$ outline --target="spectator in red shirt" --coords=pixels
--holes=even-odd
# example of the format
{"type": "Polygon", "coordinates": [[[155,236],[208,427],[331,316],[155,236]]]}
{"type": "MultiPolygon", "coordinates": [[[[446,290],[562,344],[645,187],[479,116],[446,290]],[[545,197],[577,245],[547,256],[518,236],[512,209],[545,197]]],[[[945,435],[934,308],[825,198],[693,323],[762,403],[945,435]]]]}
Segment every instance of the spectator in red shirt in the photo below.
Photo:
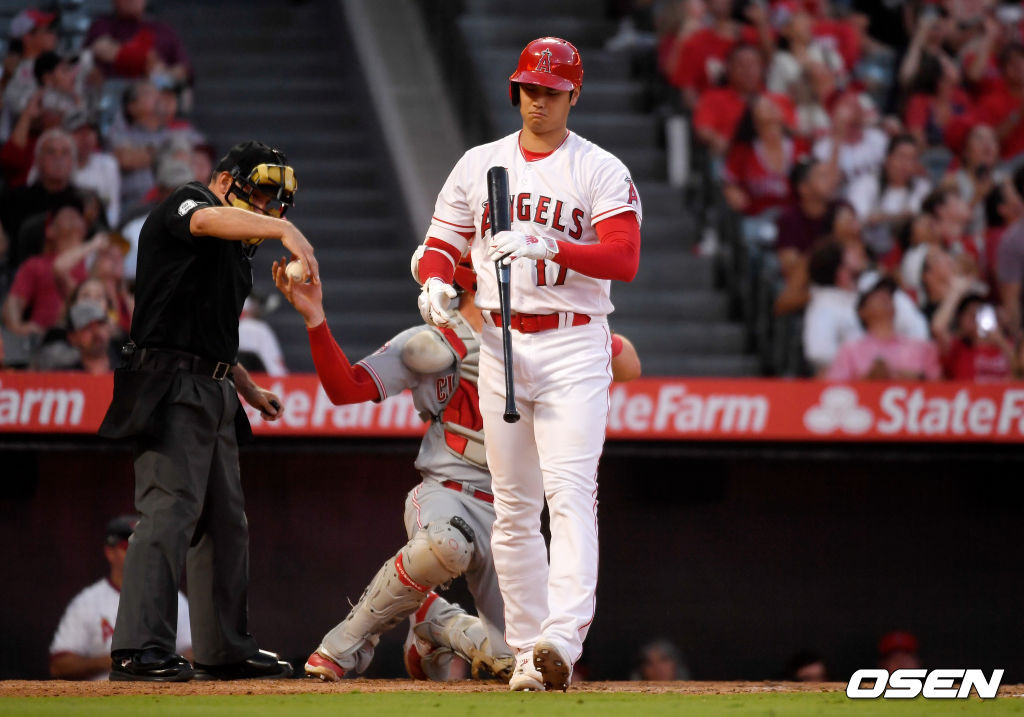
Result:
{"type": "Polygon", "coordinates": [[[969,292],[962,294],[951,292],[950,296],[938,309],[933,320],[933,334],[940,348],[945,377],[952,380],[986,382],[1006,381],[1013,377],[1013,345],[997,318],[996,310],[983,296],[969,292]]]}
{"type": "MultiPolygon", "coordinates": [[[[764,64],[760,50],[751,45],[737,45],[730,51],[727,68],[728,85],[709,90],[700,96],[694,115],[694,127],[697,137],[708,146],[714,155],[720,157],[726,153],[739,121],[748,105],[762,93],[764,74],[764,64]]],[[[792,102],[786,97],[769,93],[769,97],[782,109],[787,126],[795,126],[795,121],[792,102]]]]}
{"type": "Polygon", "coordinates": [[[756,216],[770,209],[781,207],[788,203],[790,198],[789,175],[796,162],[803,155],[802,148],[786,134],[782,113],[777,104],[762,94],[748,108],[739,122],[726,160],[723,192],[726,200],[733,209],[748,216],[756,216]]]}
{"type": "Polygon", "coordinates": [[[997,17],[988,13],[983,19],[981,32],[964,46],[961,52],[961,64],[963,68],[965,81],[974,96],[981,96],[998,87],[1001,83],[998,61],[998,54],[1007,39],[1003,26],[997,17]]]}
{"type": "Polygon", "coordinates": [[[41,255],[28,258],[18,270],[2,309],[4,325],[7,330],[17,335],[41,334],[54,325],[61,316],[66,298],[77,284],[85,280],[87,273],[84,261],[79,259],[64,271],[58,266],[61,258],[65,260],[84,244],[86,233],[86,223],[80,211],[73,207],[63,207],[49,217],[45,231],[47,244],[53,248],[41,255]]]}
{"type": "Polygon", "coordinates": [[[990,91],[980,99],[977,114],[978,119],[994,127],[1000,142],[1002,159],[1012,159],[1024,153],[1024,45],[1014,42],[1003,49],[999,57],[999,64],[1003,79],[1002,85],[990,91]]]}
{"type": "Polygon", "coordinates": [[[113,0],[113,14],[97,17],[90,26],[84,44],[92,49],[104,74],[115,77],[138,78],[165,76],[179,82],[188,81],[190,72],[188,58],[178,34],[167,24],[145,16],[146,0],[113,0]]]}
{"type": "Polygon", "coordinates": [[[655,25],[658,33],[657,52],[658,68],[666,80],[670,78],[676,67],[685,41],[695,33],[705,28],[707,16],[707,6],[704,0],[675,0],[661,4],[655,20],[655,25]]]}
{"type": "Polygon", "coordinates": [[[707,6],[710,17],[710,26],[692,33],[685,39],[677,52],[669,52],[668,64],[664,69],[669,82],[682,90],[685,106],[693,108],[700,94],[720,83],[725,70],[726,58],[735,45],[742,43],[758,45],[766,33],[770,39],[771,29],[763,10],[758,16],[761,22],[757,28],[737,22],[733,14],[734,0],[708,0],[707,6]]]}
{"type": "Polygon", "coordinates": [[[920,68],[912,83],[912,94],[907,102],[904,112],[904,121],[908,132],[914,136],[922,147],[942,147],[947,143],[947,130],[951,128],[956,119],[966,116],[974,109],[969,96],[961,87],[960,71],[957,65],[946,57],[931,55],[922,59],[920,68]]]}

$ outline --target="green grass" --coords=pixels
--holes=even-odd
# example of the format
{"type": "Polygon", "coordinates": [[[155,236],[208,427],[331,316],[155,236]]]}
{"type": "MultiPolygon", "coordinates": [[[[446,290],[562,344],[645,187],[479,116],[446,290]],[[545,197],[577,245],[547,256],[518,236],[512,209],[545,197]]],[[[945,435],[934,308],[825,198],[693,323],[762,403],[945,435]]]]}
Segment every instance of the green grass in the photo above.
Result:
{"type": "Polygon", "coordinates": [[[851,701],[842,693],[816,693],[702,696],[667,694],[592,694],[428,693],[383,693],[308,694],[253,696],[157,696],[0,698],[0,715],[7,717],[48,717],[58,715],[101,715],[105,717],[163,717],[210,715],[217,717],[258,717],[340,715],[379,716],[500,717],[597,717],[626,715],[644,717],[691,715],[695,717],[799,717],[843,715],[854,717],[882,716],[983,715],[1024,715],[1024,699],[998,698],[994,700],[910,701],[851,701]]]}

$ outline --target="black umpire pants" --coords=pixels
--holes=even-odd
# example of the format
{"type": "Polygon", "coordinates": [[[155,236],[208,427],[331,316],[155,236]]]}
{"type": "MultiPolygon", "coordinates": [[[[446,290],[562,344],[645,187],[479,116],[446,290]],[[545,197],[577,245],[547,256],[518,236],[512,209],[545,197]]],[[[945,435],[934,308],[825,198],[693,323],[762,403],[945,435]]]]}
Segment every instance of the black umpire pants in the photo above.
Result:
{"type": "Polygon", "coordinates": [[[162,412],[161,429],[153,436],[140,437],[135,454],[135,506],[141,517],[127,551],[120,600],[111,651],[155,648],[174,653],[177,616],[177,593],[183,566],[186,570],[195,662],[208,665],[223,665],[246,659],[259,649],[248,631],[247,593],[249,576],[248,533],[239,469],[235,417],[240,405],[233,382],[189,373],[177,373],[172,388],[156,410],[162,412]]]}

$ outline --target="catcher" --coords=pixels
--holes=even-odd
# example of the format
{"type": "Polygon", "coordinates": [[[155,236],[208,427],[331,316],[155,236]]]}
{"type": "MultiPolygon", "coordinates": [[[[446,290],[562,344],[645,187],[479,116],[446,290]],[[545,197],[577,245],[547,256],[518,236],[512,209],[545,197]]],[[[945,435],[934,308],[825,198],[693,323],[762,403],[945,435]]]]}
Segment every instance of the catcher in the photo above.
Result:
{"type": "MultiPolygon", "coordinates": [[[[415,679],[446,680],[455,655],[469,662],[473,678],[511,679],[514,658],[504,639],[503,605],[490,552],[490,537],[494,514],[476,386],[480,331],[483,319],[473,302],[477,278],[467,262],[458,267],[454,281],[460,293],[458,309],[450,312],[451,324],[443,329],[420,324],[402,332],[353,366],[333,338],[325,320],[321,285],[295,282],[285,275],[286,259],[273,264],[276,286],[305,319],[315,367],[328,397],[336,405],[383,400],[408,388],[423,419],[430,422],[415,464],[424,479],[406,497],[405,524],[410,541],[385,562],[344,620],[328,632],[304,665],[306,674],[327,681],[338,681],[347,673],[362,673],[370,664],[380,635],[409,617],[410,625],[403,656],[408,673],[415,679]],[[440,597],[434,589],[465,573],[479,618],[440,597]]],[[[624,338],[614,365],[625,381],[640,374],[640,364],[632,345],[624,338]]],[[[411,262],[415,277],[421,253],[419,249],[411,262]]]]}

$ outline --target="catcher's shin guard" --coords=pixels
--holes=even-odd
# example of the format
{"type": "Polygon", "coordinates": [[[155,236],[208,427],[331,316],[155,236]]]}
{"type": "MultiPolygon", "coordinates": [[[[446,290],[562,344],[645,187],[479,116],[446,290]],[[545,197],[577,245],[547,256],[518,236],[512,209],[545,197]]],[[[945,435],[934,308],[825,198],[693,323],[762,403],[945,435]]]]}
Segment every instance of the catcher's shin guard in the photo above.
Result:
{"type": "Polygon", "coordinates": [[[347,672],[353,671],[360,673],[366,669],[380,634],[394,627],[423,603],[433,588],[462,574],[468,566],[473,553],[474,532],[463,519],[456,516],[448,520],[435,521],[417,531],[403,548],[383,565],[345,619],[325,636],[320,649],[347,672]]]}

